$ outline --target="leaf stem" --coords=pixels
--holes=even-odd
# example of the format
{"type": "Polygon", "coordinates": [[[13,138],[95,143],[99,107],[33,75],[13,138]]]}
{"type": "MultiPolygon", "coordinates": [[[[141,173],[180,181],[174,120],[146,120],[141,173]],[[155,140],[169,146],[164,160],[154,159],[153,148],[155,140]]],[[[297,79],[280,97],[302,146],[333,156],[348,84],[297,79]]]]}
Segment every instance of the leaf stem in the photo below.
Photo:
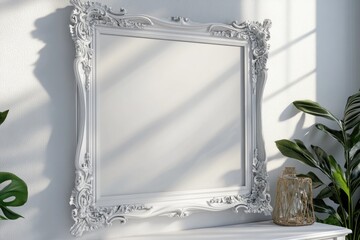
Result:
{"type": "MultiPolygon", "coordinates": [[[[349,151],[350,151],[348,143],[347,135],[344,124],[342,121],[340,128],[342,132],[344,140],[344,156],[346,165],[346,169],[345,174],[346,179],[349,190],[348,203],[348,224],[347,224],[349,229],[353,230],[353,220],[354,222],[353,216],[354,218],[353,213],[352,194],[351,183],[350,185],[351,177],[350,160],[350,156],[349,151]]],[[[351,238],[353,238],[355,237],[354,232],[353,233],[351,238]]],[[[357,225],[356,223],[355,226],[357,225]]]]}
{"type": "Polygon", "coordinates": [[[347,219],[347,217],[345,209],[341,200],[341,196],[340,191],[337,185],[335,183],[334,185],[336,192],[336,194],[335,194],[341,208],[342,218],[343,216],[343,222],[345,226],[344,227],[348,228],[349,226],[347,219]]]}

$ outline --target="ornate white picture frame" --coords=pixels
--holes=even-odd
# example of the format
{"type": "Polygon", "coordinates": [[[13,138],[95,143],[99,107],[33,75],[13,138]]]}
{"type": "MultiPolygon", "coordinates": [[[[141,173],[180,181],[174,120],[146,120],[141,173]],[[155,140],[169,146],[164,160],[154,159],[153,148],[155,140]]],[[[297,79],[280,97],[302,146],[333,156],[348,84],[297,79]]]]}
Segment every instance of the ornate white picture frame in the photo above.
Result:
{"type": "MultiPolygon", "coordinates": [[[[70,31],[75,44],[76,52],[74,67],[77,86],[77,133],[78,139],[75,163],[75,186],[69,203],[74,207],[71,214],[75,222],[71,229],[71,234],[78,237],[86,232],[109,226],[115,221],[123,223],[132,218],[143,218],[155,216],[184,217],[196,211],[219,211],[232,208],[237,213],[241,207],[247,213],[263,213],[269,215],[272,210],[270,203],[270,196],[267,192],[267,176],[261,126],[261,100],[267,72],[266,66],[269,46],[267,42],[270,38],[269,29],[272,23],[267,19],[263,23],[251,22],[224,24],[199,24],[182,17],[173,17],[171,21],[163,20],[144,15],[128,15],[123,8],[115,14],[108,6],[94,2],[83,2],[79,0],[70,0],[74,7],[71,17],[70,31]],[[127,42],[136,43],[137,47],[150,43],[157,43],[162,51],[171,44],[173,50],[191,47],[190,55],[186,55],[184,59],[192,58],[197,59],[201,48],[213,56],[219,56],[219,59],[213,58],[213,65],[209,66],[210,60],[199,65],[200,72],[207,72],[209,68],[223,68],[227,63],[224,58],[233,58],[236,63],[235,74],[232,78],[233,85],[227,89],[237,90],[234,99],[239,99],[235,106],[239,106],[238,112],[241,117],[238,128],[233,131],[238,131],[235,155],[228,154],[228,159],[222,156],[224,166],[240,165],[234,171],[243,181],[237,186],[233,186],[238,177],[231,177],[229,181],[219,185],[200,180],[197,187],[192,190],[189,184],[166,191],[167,185],[162,189],[150,188],[149,192],[131,192],[131,187],[126,191],[121,190],[127,186],[126,179],[120,178],[113,184],[121,186],[112,193],[112,187],[107,188],[107,182],[111,180],[111,168],[107,170],[103,167],[107,160],[111,162],[116,158],[106,158],[105,145],[102,129],[110,124],[106,122],[115,112],[120,119],[129,113],[125,111],[129,106],[122,108],[116,102],[109,111],[102,88],[103,74],[108,65],[103,56],[109,42],[114,46],[123,47],[127,42]],[[240,156],[236,160],[233,156],[240,156]],[[238,160],[241,164],[235,165],[238,160]]],[[[165,71],[164,63],[169,59],[170,53],[166,53],[164,57],[146,68],[134,64],[140,68],[134,72],[149,70],[153,73],[165,71]],[[161,69],[155,69],[159,64],[161,69]]],[[[127,129],[126,121],[111,120],[111,124],[120,124],[106,130],[118,129],[117,136],[122,136],[120,129],[127,129]]],[[[234,135],[226,135],[205,148],[212,152],[211,146],[217,146],[234,135]]],[[[137,161],[136,156],[132,158],[122,158],[118,165],[125,166],[137,161]],[[124,160],[132,159],[130,163],[124,160]]],[[[189,84],[202,80],[190,79],[194,74],[190,72],[186,77],[189,84]]],[[[208,168],[206,162],[201,170],[205,175],[208,168]]],[[[183,93],[180,98],[193,93],[190,87],[190,92],[183,93]]],[[[115,64],[115,69],[121,69],[121,64],[115,64]]],[[[225,91],[218,96],[224,96],[230,93],[225,91]]],[[[136,172],[137,166],[133,169],[124,171],[136,172]]],[[[222,175],[230,170],[224,167],[222,175]]],[[[166,182],[168,178],[160,179],[160,182],[166,182]]],[[[138,176],[128,179],[133,182],[138,176]]],[[[194,177],[191,181],[196,182],[198,178],[194,177]]],[[[121,141],[114,138],[110,142],[121,141]]],[[[121,174],[121,166],[116,172],[121,174]]],[[[191,65],[190,60],[183,63],[191,65]]],[[[137,148],[136,153],[144,151],[137,148]]],[[[200,175],[199,171],[191,176],[200,175]]],[[[120,96],[117,92],[112,97],[120,96]]],[[[202,156],[209,156],[208,151],[202,156]]],[[[142,119],[148,115],[140,115],[142,119]]],[[[206,161],[206,157],[202,157],[202,161],[206,161]]],[[[129,79],[139,79],[137,76],[129,79]]],[[[199,112],[191,115],[198,116],[199,112]]],[[[199,59],[206,59],[200,55],[199,59]]],[[[207,173],[210,177],[214,173],[207,173]]],[[[214,97],[215,100],[223,97],[214,97]]],[[[221,111],[221,107],[215,111],[221,111]]],[[[155,140],[148,144],[154,144],[155,140]]],[[[203,80],[207,79],[206,74],[203,80]]]]}

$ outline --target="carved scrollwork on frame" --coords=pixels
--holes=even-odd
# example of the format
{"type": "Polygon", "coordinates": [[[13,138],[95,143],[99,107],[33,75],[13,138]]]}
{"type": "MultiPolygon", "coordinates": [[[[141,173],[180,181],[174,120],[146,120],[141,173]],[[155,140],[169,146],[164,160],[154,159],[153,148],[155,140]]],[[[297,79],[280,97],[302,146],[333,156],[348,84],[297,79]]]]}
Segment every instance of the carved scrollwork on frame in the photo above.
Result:
{"type": "Polygon", "coordinates": [[[210,31],[212,32],[214,36],[222,37],[227,38],[234,38],[242,40],[248,41],[250,45],[252,54],[252,59],[253,63],[251,67],[252,75],[252,79],[253,93],[256,93],[257,78],[266,78],[263,75],[267,72],[266,66],[268,55],[269,44],[267,42],[270,38],[269,28],[271,27],[271,21],[267,19],[262,24],[258,22],[248,22],[239,23],[235,21],[231,24],[231,27],[217,26],[212,27],[210,31]]]}
{"type": "MultiPolygon", "coordinates": [[[[121,8],[119,13],[112,12],[110,7],[94,2],[83,2],[79,0],[70,0],[74,7],[71,17],[70,33],[75,44],[76,56],[74,63],[77,83],[80,89],[90,90],[91,82],[93,49],[91,45],[93,38],[95,24],[117,26],[125,28],[142,28],[147,25],[151,25],[151,21],[147,18],[141,17],[134,19],[119,19],[118,17],[125,15],[125,10],[121,8]]],[[[72,235],[79,237],[85,232],[94,230],[111,225],[115,219],[124,224],[127,219],[122,215],[130,213],[146,211],[152,208],[141,204],[137,205],[133,204],[108,207],[96,207],[94,200],[94,183],[92,163],[89,152],[85,152],[84,158],[77,156],[78,162],[76,172],[75,186],[70,199],[70,204],[76,208],[72,210],[72,216],[75,222],[70,231],[72,235]]],[[[82,139],[78,144],[77,155],[81,155],[81,151],[85,146],[86,142],[82,139]]],[[[80,95],[79,99],[81,111],[86,112],[86,102],[80,95]]],[[[86,117],[80,119],[80,128],[85,128],[86,122],[86,117]]]]}
{"type": "MultiPolygon", "coordinates": [[[[258,81],[265,81],[267,70],[266,65],[268,57],[269,44],[267,42],[270,38],[269,28],[271,27],[271,21],[267,19],[262,24],[258,22],[245,22],[240,24],[235,21],[229,27],[219,26],[213,26],[210,31],[212,32],[214,36],[229,38],[234,38],[247,41],[251,48],[252,57],[251,72],[252,89],[254,96],[257,92],[258,81]]],[[[263,213],[267,215],[271,215],[272,208],[270,204],[271,198],[269,193],[267,193],[267,181],[268,175],[266,169],[265,159],[258,160],[258,150],[256,147],[254,150],[252,165],[253,179],[253,184],[251,193],[244,196],[226,196],[218,198],[215,198],[209,201],[209,205],[220,204],[218,203],[235,205],[234,209],[237,213],[240,208],[245,208],[245,212],[252,213],[263,213]]]]}
{"type": "Polygon", "coordinates": [[[261,136],[261,128],[258,124],[260,102],[262,91],[262,84],[265,80],[267,71],[266,67],[269,46],[268,41],[270,37],[269,30],[271,23],[268,19],[262,23],[256,22],[249,22],[225,24],[197,24],[184,17],[173,17],[171,21],[160,20],[149,16],[139,15],[128,15],[124,9],[115,12],[108,6],[95,2],[84,2],[80,0],[70,0],[74,8],[71,17],[70,32],[75,45],[75,53],[74,68],[78,89],[78,140],[75,164],[75,186],[70,198],[70,205],[74,207],[72,211],[72,216],[75,222],[70,231],[72,235],[79,237],[86,232],[109,226],[115,221],[126,223],[129,218],[141,218],[154,216],[185,217],[198,210],[217,211],[233,208],[237,213],[240,208],[244,208],[245,212],[270,214],[272,210],[270,203],[270,196],[267,192],[267,176],[265,158],[258,156],[258,150],[264,152],[263,146],[258,146],[258,140],[261,136]],[[96,26],[133,31],[139,31],[169,33],[181,36],[190,34],[211,39],[223,39],[240,41],[246,43],[250,59],[248,66],[251,97],[254,108],[251,115],[253,128],[259,128],[253,135],[253,142],[249,162],[251,185],[250,189],[247,193],[234,195],[217,196],[207,199],[202,199],[193,204],[174,206],[159,206],[155,203],[120,204],[109,206],[97,206],[95,193],[96,183],[95,167],[92,145],[89,139],[93,138],[92,133],[89,129],[91,124],[91,102],[89,102],[94,87],[94,41],[96,26]]]}

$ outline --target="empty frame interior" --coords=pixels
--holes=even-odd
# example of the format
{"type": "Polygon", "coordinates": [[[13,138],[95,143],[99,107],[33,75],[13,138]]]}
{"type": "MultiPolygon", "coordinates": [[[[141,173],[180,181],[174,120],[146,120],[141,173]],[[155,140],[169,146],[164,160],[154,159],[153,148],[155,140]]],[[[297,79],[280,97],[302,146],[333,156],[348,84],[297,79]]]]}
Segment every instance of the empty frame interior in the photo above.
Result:
{"type": "Polygon", "coordinates": [[[246,131],[249,127],[245,116],[252,116],[247,107],[245,72],[246,66],[246,46],[237,41],[218,41],[214,43],[205,42],[200,38],[182,36],[180,40],[176,40],[170,35],[154,35],[146,36],[127,30],[110,30],[99,27],[96,32],[95,47],[95,93],[94,112],[95,116],[94,131],[96,138],[96,198],[99,203],[110,203],[112,199],[116,202],[137,203],[142,199],[158,201],[184,198],[213,196],[225,191],[239,194],[241,189],[249,187],[246,158],[247,146],[246,131]]]}

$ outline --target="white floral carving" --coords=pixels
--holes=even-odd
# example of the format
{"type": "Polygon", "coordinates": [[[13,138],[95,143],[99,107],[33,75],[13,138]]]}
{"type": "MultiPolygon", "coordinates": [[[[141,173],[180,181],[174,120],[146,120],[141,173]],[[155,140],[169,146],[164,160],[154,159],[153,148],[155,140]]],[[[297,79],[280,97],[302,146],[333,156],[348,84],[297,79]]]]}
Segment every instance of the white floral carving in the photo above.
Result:
{"type": "MultiPolygon", "coordinates": [[[[76,54],[75,62],[78,62],[82,67],[77,69],[83,71],[78,73],[77,81],[81,81],[86,90],[89,91],[91,83],[91,77],[93,49],[92,50],[91,45],[93,34],[93,24],[114,25],[125,28],[141,28],[151,23],[147,18],[138,18],[134,20],[126,19],[117,19],[125,14],[125,10],[121,8],[120,13],[113,13],[109,7],[95,2],[88,2],[84,3],[79,0],[70,0],[74,7],[71,17],[70,33],[75,44],[76,54]]],[[[70,205],[76,206],[72,211],[72,216],[75,222],[70,231],[73,236],[81,236],[83,232],[90,231],[110,225],[115,220],[125,223],[126,219],[123,215],[131,212],[140,211],[146,211],[152,208],[142,204],[136,205],[133,204],[108,207],[95,207],[93,189],[93,173],[91,157],[89,152],[86,152],[84,158],[79,161],[79,165],[76,171],[75,187],[70,198],[70,205]]]]}
{"type": "Polygon", "coordinates": [[[267,42],[270,38],[269,28],[271,27],[271,21],[267,19],[262,24],[258,22],[248,22],[239,23],[235,21],[229,27],[217,26],[212,27],[210,31],[214,34],[212,35],[227,38],[234,38],[248,41],[251,47],[253,65],[252,63],[252,79],[253,93],[256,93],[257,79],[258,77],[263,75],[267,71],[266,66],[268,55],[269,44],[267,42]]]}
{"type": "Polygon", "coordinates": [[[190,20],[190,19],[185,17],[179,16],[173,16],[171,19],[172,21],[177,22],[183,25],[188,24],[190,20]]]}

